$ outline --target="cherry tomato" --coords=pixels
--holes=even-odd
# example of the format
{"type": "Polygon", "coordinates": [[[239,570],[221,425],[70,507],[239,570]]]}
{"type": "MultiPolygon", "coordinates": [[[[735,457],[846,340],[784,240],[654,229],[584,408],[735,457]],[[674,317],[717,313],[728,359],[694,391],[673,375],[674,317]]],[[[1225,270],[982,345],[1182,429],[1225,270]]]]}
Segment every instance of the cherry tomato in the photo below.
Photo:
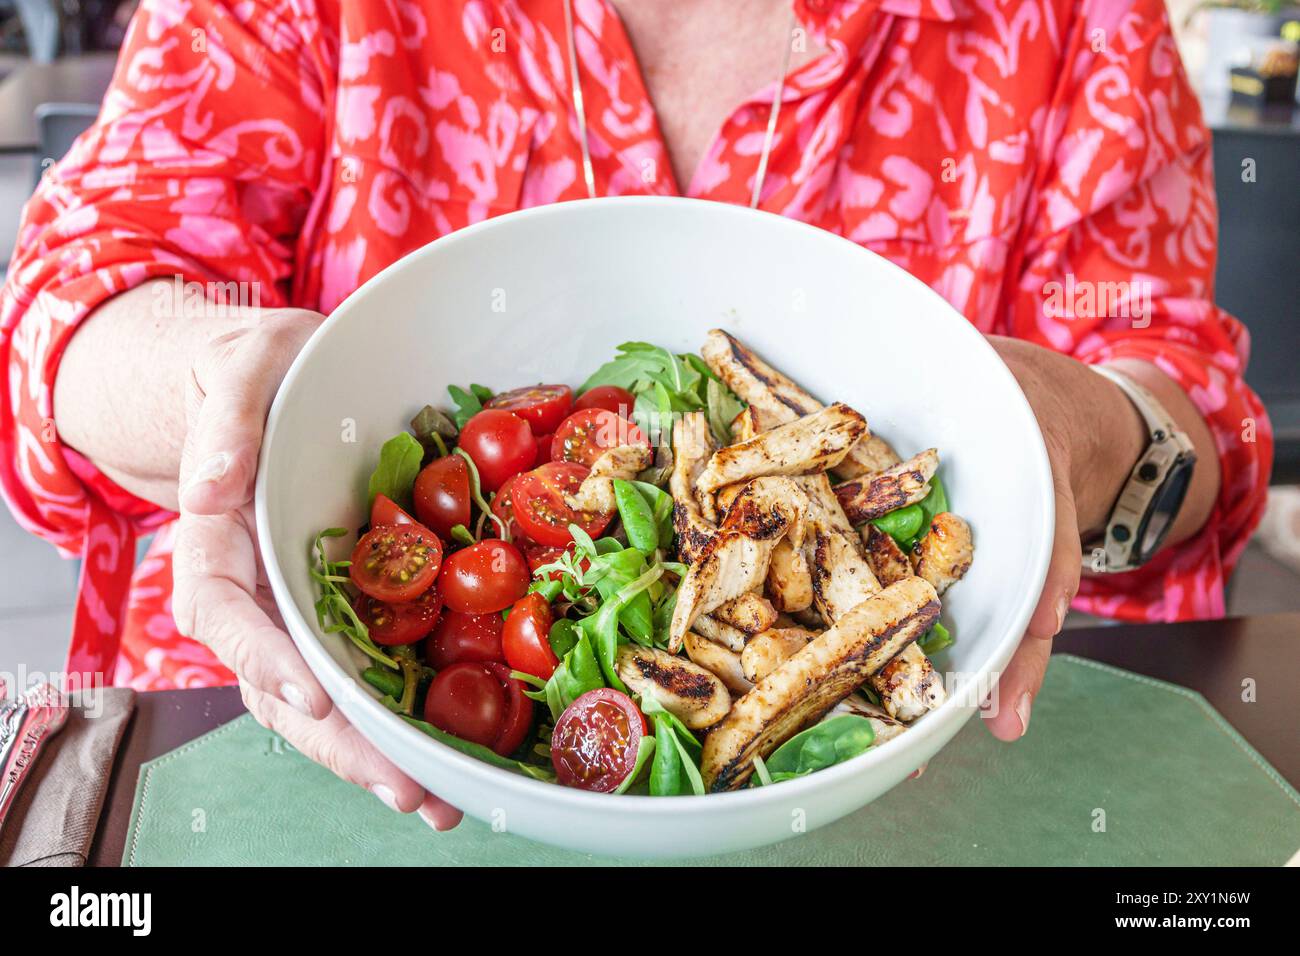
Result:
{"type": "Polygon", "coordinates": [[[504,660],[502,649],[503,622],[499,613],[471,614],[448,610],[438,620],[425,647],[425,657],[430,666],[439,670],[461,662],[488,662],[504,660]]]}
{"type": "Polygon", "coordinates": [[[608,385],[593,388],[583,393],[573,404],[573,411],[596,408],[610,411],[625,417],[630,417],[636,400],[630,391],[616,386],[608,385]]]}
{"type": "Polygon", "coordinates": [[[504,624],[502,635],[502,648],[506,662],[515,670],[530,674],[544,680],[549,679],[559,662],[550,645],[548,638],[553,621],[552,611],[545,598],[537,593],[530,593],[515,602],[504,624]]]}
{"type": "Polygon", "coordinates": [[[412,600],[428,589],[438,575],[442,557],[442,546],[436,535],[419,525],[375,525],[359,540],[352,553],[349,572],[353,582],[366,594],[378,600],[392,603],[412,600]]]}
{"type": "Polygon", "coordinates": [[[512,544],[496,539],[487,539],[448,555],[440,581],[440,585],[446,605],[451,610],[474,614],[498,612],[526,593],[529,582],[528,567],[519,549],[512,544]]]}
{"type": "Polygon", "coordinates": [[[478,472],[482,489],[486,492],[496,491],[507,479],[530,468],[537,457],[536,441],[528,424],[523,418],[503,409],[485,409],[472,416],[461,431],[458,444],[473,460],[478,472]]]}
{"type": "Polygon", "coordinates": [[[519,477],[512,488],[514,517],[525,535],[540,544],[556,547],[566,546],[573,539],[567,527],[575,523],[593,537],[598,536],[612,520],[612,513],[576,511],[567,504],[565,496],[576,492],[588,473],[588,467],[568,462],[552,462],[519,477]]]}
{"type": "Polygon", "coordinates": [[[553,433],[537,435],[537,454],[534,463],[534,467],[538,467],[551,461],[551,449],[554,437],[553,433]]]}
{"type": "Polygon", "coordinates": [[[377,494],[373,503],[370,518],[370,525],[386,524],[387,525],[415,524],[419,523],[389,498],[382,494],[377,494]]]}
{"type": "Polygon", "coordinates": [[[445,539],[451,538],[451,529],[458,524],[468,527],[471,519],[471,497],[468,465],[460,455],[450,454],[432,462],[421,470],[414,483],[414,506],[420,522],[445,539]]]}
{"type": "Polygon", "coordinates": [[[533,710],[533,701],[525,695],[525,685],[520,681],[510,677],[510,667],[500,663],[491,663],[482,665],[495,675],[502,685],[506,706],[506,711],[492,749],[501,756],[508,756],[520,747],[532,726],[533,710]]]}
{"type": "Polygon", "coordinates": [[[367,628],[369,635],[378,645],[391,646],[410,644],[427,636],[439,618],[443,602],[435,584],[412,601],[401,603],[386,603],[362,593],[354,603],[356,612],[367,628]]]}
{"type": "MultiPolygon", "coordinates": [[[[513,505],[514,501],[514,489],[522,476],[514,476],[501,486],[492,499],[491,507],[492,511],[506,526],[511,541],[515,542],[521,549],[526,549],[531,543],[520,527],[514,515],[513,505]]],[[[488,529],[492,535],[497,535],[499,530],[493,522],[488,529]]]]}
{"type": "Polygon", "coordinates": [[[424,710],[425,720],[442,730],[468,741],[491,747],[497,740],[508,711],[505,689],[501,680],[485,664],[470,662],[455,664],[437,673],[428,690],[424,710]]]}
{"type": "Polygon", "coordinates": [[[572,391],[567,385],[537,385],[513,390],[496,395],[485,404],[486,409],[502,409],[511,412],[527,421],[535,435],[551,434],[569,413],[573,403],[572,391]]]}
{"type": "Polygon", "coordinates": [[[634,768],[641,739],[647,732],[647,722],[629,696],[611,688],[600,688],[582,694],[565,710],[555,725],[551,743],[551,755],[558,782],[567,786],[599,792],[608,792],[617,788],[634,768]]]}
{"type": "Polygon", "coordinates": [[[551,451],[552,461],[571,461],[590,467],[605,449],[631,444],[650,445],[645,436],[635,424],[614,412],[598,408],[588,408],[570,415],[558,428],[552,440],[551,451]]]}

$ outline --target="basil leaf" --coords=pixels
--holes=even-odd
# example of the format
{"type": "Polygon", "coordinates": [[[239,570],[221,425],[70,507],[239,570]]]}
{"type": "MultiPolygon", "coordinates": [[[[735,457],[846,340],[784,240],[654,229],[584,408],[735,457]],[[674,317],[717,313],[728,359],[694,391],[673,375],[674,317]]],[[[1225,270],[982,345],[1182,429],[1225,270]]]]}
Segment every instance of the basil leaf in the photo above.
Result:
{"type": "Polygon", "coordinates": [[[368,508],[372,505],[377,494],[383,494],[404,507],[409,507],[412,487],[419,472],[424,453],[423,446],[409,432],[402,432],[385,442],[381,449],[379,463],[370,477],[368,487],[368,508]]]}
{"type": "Polygon", "coordinates": [[[790,738],[766,759],[766,767],[773,782],[799,777],[845,761],[864,752],[874,744],[875,735],[870,720],[863,716],[844,714],[827,719],[790,738]]]}

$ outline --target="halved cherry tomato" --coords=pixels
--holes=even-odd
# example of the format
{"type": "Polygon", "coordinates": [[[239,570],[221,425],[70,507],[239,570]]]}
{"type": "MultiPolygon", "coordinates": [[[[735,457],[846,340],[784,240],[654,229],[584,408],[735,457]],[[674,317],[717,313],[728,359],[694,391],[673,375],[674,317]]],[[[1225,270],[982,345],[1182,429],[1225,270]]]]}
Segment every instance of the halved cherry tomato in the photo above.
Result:
{"type": "Polygon", "coordinates": [[[431,531],[417,525],[374,525],[357,543],[352,553],[349,572],[353,582],[366,594],[378,600],[393,603],[411,601],[429,588],[438,575],[442,557],[441,542],[431,531]]]}
{"type": "Polygon", "coordinates": [[[414,483],[414,507],[420,522],[445,539],[451,538],[451,529],[458,524],[468,527],[471,519],[471,498],[468,465],[460,455],[450,454],[432,462],[420,471],[414,483]]]}
{"type": "Polygon", "coordinates": [[[644,434],[634,423],[614,412],[599,408],[588,408],[570,415],[558,428],[552,440],[551,451],[552,461],[567,461],[579,463],[589,468],[604,450],[624,445],[635,444],[650,445],[644,434]]]}
{"type": "Polygon", "coordinates": [[[503,622],[499,613],[469,614],[448,609],[437,622],[425,646],[425,657],[430,666],[439,670],[461,662],[488,662],[504,660],[502,649],[503,622]]]}
{"type": "Polygon", "coordinates": [[[616,386],[609,385],[595,387],[583,393],[573,404],[573,411],[594,408],[605,409],[625,417],[630,417],[635,403],[635,397],[627,390],[616,386]]]}
{"type": "Polygon", "coordinates": [[[459,445],[473,460],[478,472],[482,489],[486,492],[496,491],[511,477],[530,468],[537,457],[536,442],[528,423],[522,418],[504,409],[485,409],[471,417],[459,434],[459,445]]]}
{"type": "Polygon", "coordinates": [[[503,757],[520,748],[531,726],[533,713],[532,700],[525,696],[523,683],[510,677],[510,668],[501,663],[461,662],[439,671],[430,686],[425,701],[424,716],[429,723],[460,738],[489,747],[503,757]]]}
{"type": "Polygon", "coordinates": [[[527,592],[530,577],[527,565],[519,549],[512,544],[496,539],[486,539],[449,555],[439,583],[447,608],[475,615],[501,611],[527,592]]]}
{"type": "Polygon", "coordinates": [[[491,747],[499,736],[508,711],[505,688],[501,680],[485,664],[470,662],[455,664],[438,672],[428,689],[424,710],[425,720],[442,730],[468,741],[491,747]]]}
{"type": "Polygon", "coordinates": [[[641,739],[647,732],[647,722],[629,696],[611,688],[600,688],[583,693],[565,710],[555,725],[551,743],[551,756],[559,784],[599,792],[608,792],[617,788],[634,768],[641,739]]]}
{"type": "Polygon", "coordinates": [[[572,390],[566,385],[537,385],[513,390],[496,395],[485,404],[486,409],[502,409],[511,412],[527,421],[535,435],[551,434],[569,413],[573,403],[572,390]]]}
{"type": "Polygon", "coordinates": [[[561,548],[573,539],[567,527],[572,523],[578,525],[591,536],[598,536],[612,520],[612,513],[575,511],[566,503],[565,496],[576,492],[590,470],[585,466],[569,462],[551,462],[519,477],[512,488],[514,516],[525,535],[540,544],[561,548]]]}
{"type": "Polygon", "coordinates": [[[553,622],[553,615],[549,604],[542,595],[534,592],[526,595],[514,603],[504,624],[502,635],[502,649],[506,662],[514,669],[543,679],[548,680],[560,662],[549,644],[548,636],[553,622]]]}
{"type": "Polygon", "coordinates": [[[371,638],[379,645],[394,646],[413,643],[427,636],[438,621],[444,603],[435,584],[412,601],[400,603],[386,603],[362,593],[353,604],[358,616],[365,624],[371,638]]]}
{"type": "Polygon", "coordinates": [[[502,684],[506,706],[506,711],[492,749],[501,756],[508,756],[520,747],[532,726],[533,710],[533,701],[525,695],[525,684],[510,676],[511,667],[499,662],[482,665],[495,675],[502,684]]]}
{"type": "Polygon", "coordinates": [[[382,494],[377,494],[373,503],[370,518],[370,525],[386,524],[390,525],[407,524],[417,524],[419,523],[389,498],[382,494]]]}
{"type": "MultiPolygon", "coordinates": [[[[513,492],[521,476],[514,476],[501,486],[492,498],[491,507],[492,513],[505,524],[511,541],[515,542],[520,548],[526,550],[527,546],[531,543],[520,527],[514,515],[513,504],[513,492]]],[[[495,522],[488,525],[488,534],[499,537],[495,522]]]]}
{"type": "MultiPolygon", "coordinates": [[[[566,547],[556,547],[540,545],[534,542],[524,544],[524,551],[530,570],[535,574],[539,568],[544,565],[554,563],[566,552],[572,552],[574,548],[573,541],[566,547]]],[[[579,563],[580,570],[586,571],[590,566],[590,560],[584,557],[579,563]]],[[[554,580],[561,580],[561,571],[550,571],[547,579],[554,580]]]]}

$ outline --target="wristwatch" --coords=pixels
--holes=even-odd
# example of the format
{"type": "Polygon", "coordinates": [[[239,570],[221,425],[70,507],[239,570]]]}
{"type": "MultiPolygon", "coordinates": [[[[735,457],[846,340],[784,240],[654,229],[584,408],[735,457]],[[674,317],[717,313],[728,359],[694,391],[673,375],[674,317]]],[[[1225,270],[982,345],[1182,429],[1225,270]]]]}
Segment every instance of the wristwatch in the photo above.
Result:
{"type": "Polygon", "coordinates": [[[1171,527],[1186,496],[1196,459],[1192,443],[1151,393],[1127,376],[1110,368],[1091,366],[1092,370],[1114,382],[1128,397],[1142,418],[1148,433],[1148,445],[1132,470],[1112,509],[1102,536],[1083,544],[1083,566],[1091,571],[1114,573],[1132,570],[1146,563],[1158,550],[1171,527]]]}

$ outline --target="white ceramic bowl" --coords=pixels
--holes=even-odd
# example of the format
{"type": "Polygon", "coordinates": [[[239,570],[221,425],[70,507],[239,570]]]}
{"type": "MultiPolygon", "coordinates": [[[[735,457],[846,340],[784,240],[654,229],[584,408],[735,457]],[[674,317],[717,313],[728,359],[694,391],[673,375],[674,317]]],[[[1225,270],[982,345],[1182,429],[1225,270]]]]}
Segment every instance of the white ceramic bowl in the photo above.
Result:
{"type": "Polygon", "coordinates": [[[977,331],[932,290],[885,260],[827,232],[777,216],[709,202],[656,198],[623,198],[564,203],[495,218],[440,239],[387,268],[348,298],[312,337],[289,371],[270,411],[255,499],[262,555],[287,628],[318,679],[351,722],[402,770],[467,813],[534,839],[601,855],[681,856],[731,851],[781,840],[864,807],[936,754],[967,720],[1019,641],[1046,574],[1054,513],[1048,460],[1032,411],[1010,373],[977,331]],[[973,524],[977,555],[971,572],[945,596],[943,617],[955,631],[956,644],[935,663],[949,674],[950,699],[904,734],[844,764],[777,786],[699,797],[663,798],[599,795],[535,781],[472,759],[423,735],[386,710],[360,677],[361,659],[342,636],[322,634],[316,625],[307,549],[320,528],[363,524],[366,483],[380,447],[426,403],[446,404],[446,385],[479,382],[500,390],[545,381],[578,385],[625,340],[646,340],[680,352],[697,350],[708,329],[726,327],[820,399],[849,402],[905,456],[936,445],[952,506],[973,524]]]}

